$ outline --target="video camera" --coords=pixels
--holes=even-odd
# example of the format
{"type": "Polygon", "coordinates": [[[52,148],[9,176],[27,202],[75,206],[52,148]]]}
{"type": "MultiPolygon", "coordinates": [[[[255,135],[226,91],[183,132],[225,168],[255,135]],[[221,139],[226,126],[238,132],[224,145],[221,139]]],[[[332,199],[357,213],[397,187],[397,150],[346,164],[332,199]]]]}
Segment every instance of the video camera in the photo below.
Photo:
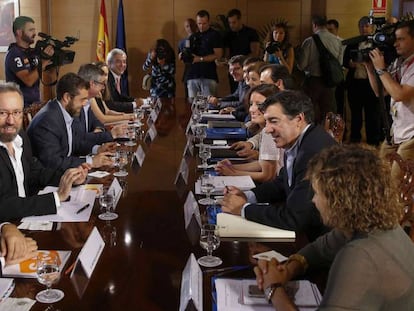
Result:
{"type": "Polygon", "coordinates": [[[394,48],[395,36],[394,32],[398,23],[386,23],[385,17],[373,17],[373,10],[370,10],[369,20],[369,24],[374,25],[375,29],[374,34],[370,35],[362,35],[355,37],[343,40],[342,43],[344,45],[354,45],[358,44],[362,42],[367,42],[371,44],[371,47],[363,49],[356,49],[350,50],[350,57],[353,62],[361,63],[362,62],[370,61],[369,52],[376,48],[380,49],[384,53],[385,61],[387,64],[391,63],[396,56],[394,48]]]}
{"type": "Polygon", "coordinates": [[[39,54],[42,59],[50,59],[51,63],[46,67],[46,71],[51,68],[73,63],[75,55],[75,51],[63,49],[65,47],[69,47],[75,43],[78,39],[74,37],[66,36],[64,41],[61,41],[45,33],[39,32],[37,35],[43,39],[38,41],[35,46],[35,51],[39,54]],[[43,50],[50,45],[54,47],[54,55],[50,56],[44,53],[43,50]]]}
{"type": "Polygon", "coordinates": [[[191,34],[190,38],[186,39],[184,48],[182,50],[181,55],[181,59],[182,59],[184,63],[189,63],[189,64],[193,63],[194,57],[193,55],[201,55],[199,54],[200,52],[199,51],[201,47],[201,39],[200,34],[196,33],[192,35],[191,34]]]}

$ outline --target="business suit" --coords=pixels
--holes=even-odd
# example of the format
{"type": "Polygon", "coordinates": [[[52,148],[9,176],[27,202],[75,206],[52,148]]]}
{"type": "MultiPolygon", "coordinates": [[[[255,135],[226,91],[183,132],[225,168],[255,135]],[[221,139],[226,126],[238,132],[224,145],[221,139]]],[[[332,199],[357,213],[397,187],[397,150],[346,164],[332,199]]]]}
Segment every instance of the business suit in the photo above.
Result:
{"type": "Polygon", "coordinates": [[[306,131],[298,148],[298,152],[293,164],[292,171],[292,179],[291,186],[288,185],[288,178],[285,166],[282,168],[278,176],[272,181],[264,183],[253,190],[256,196],[258,202],[275,203],[281,203],[281,206],[251,204],[245,207],[245,217],[250,220],[271,226],[294,231],[305,232],[309,239],[312,240],[323,233],[325,229],[321,221],[319,213],[313,203],[311,202],[313,194],[309,181],[304,180],[309,160],[316,154],[324,148],[335,144],[334,139],[320,126],[311,125],[306,131]]]}
{"type": "Polygon", "coordinates": [[[76,132],[76,137],[84,137],[84,141],[90,142],[91,150],[94,145],[99,145],[108,142],[113,141],[113,138],[110,132],[105,131],[104,125],[98,120],[93,112],[89,107],[87,110],[87,118],[88,122],[86,127],[85,113],[85,109],[81,109],[80,117],[75,118],[72,125],[72,129],[76,132]],[[98,128],[103,129],[103,132],[95,132],[93,131],[98,128]]]}
{"type": "Polygon", "coordinates": [[[47,185],[58,185],[63,171],[46,169],[43,166],[38,160],[32,156],[32,152],[30,142],[26,134],[22,130],[19,134],[23,140],[23,151],[21,159],[24,173],[24,185],[26,197],[24,198],[18,196],[18,190],[16,176],[11,162],[6,149],[0,146],[0,221],[7,221],[16,220],[26,216],[52,214],[56,213],[56,207],[53,193],[41,195],[36,195],[36,193],[47,185]]]}
{"type": "Polygon", "coordinates": [[[72,167],[76,167],[85,162],[85,159],[81,159],[80,156],[84,156],[91,153],[92,144],[81,137],[77,131],[72,131],[72,151],[70,156],[68,156],[69,148],[67,130],[63,114],[56,99],[54,99],[46,104],[35,116],[29,125],[27,132],[32,144],[34,155],[39,158],[42,164],[46,167],[65,170],[72,167]]]}
{"type": "Polygon", "coordinates": [[[121,112],[128,113],[132,113],[133,111],[133,106],[132,102],[136,101],[135,100],[134,98],[123,94],[122,90],[121,88],[121,93],[119,93],[116,87],[116,83],[113,74],[109,71],[107,86],[108,87],[111,98],[111,100],[107,100],[106,103],[109,109],[121,112]]]}

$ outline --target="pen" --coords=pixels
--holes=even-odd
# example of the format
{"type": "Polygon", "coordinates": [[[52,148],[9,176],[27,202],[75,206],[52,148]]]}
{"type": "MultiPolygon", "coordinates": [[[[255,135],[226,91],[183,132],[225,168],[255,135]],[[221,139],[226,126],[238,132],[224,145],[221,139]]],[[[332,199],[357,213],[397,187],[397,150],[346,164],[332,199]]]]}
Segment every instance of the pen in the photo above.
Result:
{"type": "Polygon", "coordinates": [[[76,261],[74,262],[65,270],[64,274],[67,275],[72,271],[75,265],[76,261]]]}
{"type": "Polygon", "coordinates": [[[78,210],[77,209],[76,214],[79,214],[80,213],[89,207],[89,203],[87,204],[78,210]]]}

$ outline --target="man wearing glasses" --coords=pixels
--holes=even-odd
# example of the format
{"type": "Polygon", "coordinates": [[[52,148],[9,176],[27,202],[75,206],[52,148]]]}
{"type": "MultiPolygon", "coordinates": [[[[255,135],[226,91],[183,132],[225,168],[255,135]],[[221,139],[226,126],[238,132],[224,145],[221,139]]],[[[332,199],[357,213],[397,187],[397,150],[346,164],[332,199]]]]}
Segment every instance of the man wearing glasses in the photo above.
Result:
{"type": "Polygon", "coordinates": [[[55,214],[60,207],[60,203],[68,198],[72,185],[84,183],[90,166],[83,165],[63,171],[45,169],[37,159],[33,157],[28,137],[22,129],[23,117],[23,96],[18,86],[13,83],[0,84],[0,191],[0,221],[16,220],[28,216],[36,215],[55,214]],[[48,185],[60,186],[56,192],[41,195],[37,195],[38,191],[48,185]]]}

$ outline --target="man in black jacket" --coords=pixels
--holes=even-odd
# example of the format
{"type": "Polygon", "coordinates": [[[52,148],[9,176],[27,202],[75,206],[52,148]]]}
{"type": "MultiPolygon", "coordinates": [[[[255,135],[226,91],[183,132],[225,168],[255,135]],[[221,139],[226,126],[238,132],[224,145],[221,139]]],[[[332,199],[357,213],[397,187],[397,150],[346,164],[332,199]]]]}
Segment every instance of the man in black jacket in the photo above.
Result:
{"type": "Polygon", "coordinates": [[[228,191],[225,195],[222,205],[224,212],[228,212],[242,216],[249,220],[275,227],[306,233],[309,240],[313,240],[327,229],[322,224],[319,213],[312,202],[313,191],[309,183],[305,178],[308,161],[322,149],[335,143],[334,139],[319,126],[312,124],[314,116],[313,107],[310,98],[298,91],[287,90],[268,97],[263,104],[263,109],[266,122],[266,131],[272,135],[277,147],[285,149],[285,155],[284,166],[277,177],[272,181],[264,183],[251,191],[244,193],[235,187],[228,187],[228,191]]]}
{"type": "Polygon", "coordinates": [[[0,200],[0,221],[6,221],[19,219],[26,216],[50,214],[56,213],[62,201],[67,200],[73,184],[80,184],[85,181],[89,166],[85,164],[65,171],[45,169],[39,161],[33,157],[30,142],[26,134],[22,131],[23,113],[23,94],[14,83],[0,84],[0,200]],[[37,195],[38,191],[48,185],[60,186],[56,192],[41,195],[37,195]]]}

